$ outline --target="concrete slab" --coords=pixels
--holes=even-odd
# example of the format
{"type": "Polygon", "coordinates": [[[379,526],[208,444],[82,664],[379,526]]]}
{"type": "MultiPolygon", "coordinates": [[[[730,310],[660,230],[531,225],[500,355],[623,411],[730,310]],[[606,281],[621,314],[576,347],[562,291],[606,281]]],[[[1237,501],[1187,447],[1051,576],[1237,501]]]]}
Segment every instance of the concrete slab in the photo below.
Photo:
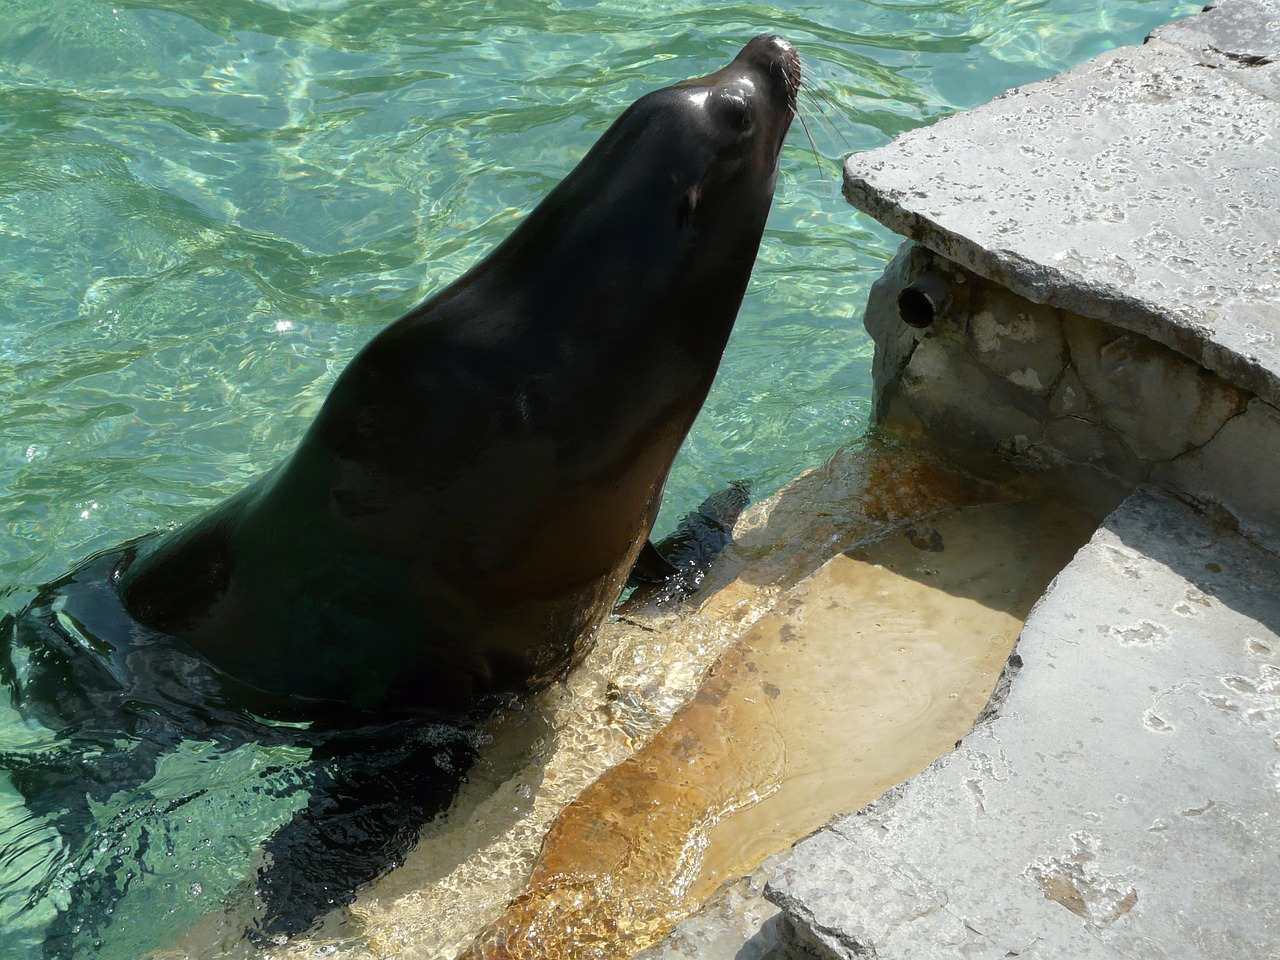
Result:
{"type": "Polygon", "coordinates": [[[1187,50],[1201,63],[1223,68],[1242,67],[1249,69],[1233,70],[1230,75],[1235,81],[1272,99],[1280,99],[1280,7],[1272,0],[1226,0],[1208,8],[1204,14],[1157,28],[1148,39],[1158,43],[1169,43],[1187,50]]]}
{"type": "Polygon", "coordinates": [[[1061,574],[1026,622],[1005,701],[959,747],[918,777],[797,846],[769,883],[765,895],[782,907],[791,938],[822,957],[1224,958],[1280,957],[1280,669],[1280,560],[1160,493],[1142,490],[1125,500],[1061,574]]]}
{"type": "Polygon", "coordinates": [[[1280,405],[1280,128],[1275,50],[1280,44],[1280,0],[1226,0],[1213,11],[1158,31],[1154,43],[1111,51],[1059,77],[1011,91],[991,103],[907,134],[885,147],[848,158],[844,192],[851,203],[900,233],[1035,302],[1071,310],[1145,335],[1171,347],[1274,405],[1280,405]]]}

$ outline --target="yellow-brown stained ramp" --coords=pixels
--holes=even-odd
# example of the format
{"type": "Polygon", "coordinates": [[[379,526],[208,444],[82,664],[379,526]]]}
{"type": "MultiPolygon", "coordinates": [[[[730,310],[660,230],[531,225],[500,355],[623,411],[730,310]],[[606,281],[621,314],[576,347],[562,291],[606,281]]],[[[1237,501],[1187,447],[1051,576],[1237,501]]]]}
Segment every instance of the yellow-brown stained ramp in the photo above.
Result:
{"type": "Polygon", "coordinates": [[[786,593],[778,604],[724,654],[695,698],[646,747],[592,784],[556,819],[526,888],[463,956],[469,958],[625,958],[658,939],[723,883],[815,829],[835,813],[856,808],[922,769],[964,736],[987,701],[1032,602],[1092,531],[1093,523],[1053,503],[1004,503],[954,509],[892,529],[880,539],[832,558],[786,593]]]}

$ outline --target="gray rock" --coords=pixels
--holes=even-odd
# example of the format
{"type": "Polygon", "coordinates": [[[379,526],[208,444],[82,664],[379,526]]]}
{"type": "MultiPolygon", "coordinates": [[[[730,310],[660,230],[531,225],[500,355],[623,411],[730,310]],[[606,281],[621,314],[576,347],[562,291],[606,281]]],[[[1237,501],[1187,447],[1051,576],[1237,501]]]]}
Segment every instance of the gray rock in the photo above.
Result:
{"type": "Polygon", "coordinates": [[[919,342],[902,374],[898,390],[913,412],[934,434],[957,446],[990,452],[1003,449],[1022,455],[1042,441],[1047,410],[1044,402],[977,363],[961,343],[939,336],[929,336],[919,342]]]}
{"type": "MultiPolygon", "coordinates": [[[[848,158],[844,189],[849,201],[891,228],[1022,296],[1144,334],[1280,406],[1280,152],[1280,102],[1239,80],[1270,68],[1229,60],[1225,67],[1202,64],[1186,47],[1159,42],[1111,51],[1059,77],[1012,91],[984,106],[902,136],[888,146],[848,158]]],[[[1246,22],[1266,33],[1277,2],[1253,3],[1231,0],[1211,16],[1240,18],[1233,47],[1245,48],[1246,22]]]]}
{"type": "Polygon", "coordinates": [[[1096,422],[1100,421],[1100,416],[1094,411],[1092,402],[1077,372],[1073,369],[1068,369],[1060,379],[1049,401],[1050,412],[1059,417],[1069,417],[1096,422]]]}
{"type": "Polygon", "coordinates": [[[1257,958],[1280,956],[1280,815],[1280,559],[1208,521],[1183,504],[1145,489],[1127,499],[1065,569],[1028,619],[1017,649],[1021,662],[1003,703],[952,753],[878,802],[800,843],[771,879],[765,894],[782,908],[794,939],[820,957],[939,958],[1257,958]]]}
{"type": "Polygon", "coordinates": [[[1049,448],[1066,461],[1095,468],[1119,479],[1132,487],[1146,479],[1149,473],[1149,465],[1144,461],[1137,459],[1127,445],[1106,425],[1067,415],[1050,421],[1045,426],[1045,442],[1049,448]]]}
{"type": "Polygon", "coordinates": [[[897,302],[899,293],[923,268],[922,260],[932,257],[930,252],[908,241],[903,243],[880,277],[872,284],[864,317],[864,324],[876,345],[873,363],[873,394],[877,407],[875,414],[878,418],[882,412],[882,400],[887,389],[898,381],[923,332],[903,323],[899,316],[897,302]]]}
{"type": "Polygon", "coordinates": [[[1068,354],[1057,311],[1028,301],[999,286],[983,283],[976,285],[967,327],[970,348],[980,362],[1017,386],[1041,397],[1048,397],[1053,391],[1067,364],[1068,354]]]}
{"type": "Polygon", "coordinates": [[[794,955],[785,946],[777,928],[780,910],[761,895],[764,885],[780,858],[775,856],[751,874],[728,884],[692,916],[680,922],[665,939],[638,954],[634,960],[781,960],[794,955]]]}

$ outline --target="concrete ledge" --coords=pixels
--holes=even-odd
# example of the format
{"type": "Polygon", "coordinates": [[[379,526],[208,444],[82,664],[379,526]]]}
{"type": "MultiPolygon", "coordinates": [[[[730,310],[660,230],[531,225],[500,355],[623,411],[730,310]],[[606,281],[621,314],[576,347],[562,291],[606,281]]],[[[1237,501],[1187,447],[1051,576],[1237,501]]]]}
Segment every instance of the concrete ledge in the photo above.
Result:
{"type": "Polygon", "coordinates": [[[875,340],[876,415],[1028,470],[1171,484],[1179,495],[1144,486],[1125,501],[1056,580],[1027,622],[989,715],[952,753],[865,809],[840,819],[802,843],[778,867],[764,893],[782,909],[778,934],[817,957],[1272,958],[1280,952],[1280,575],[1280,543],[1280,95],[1280,0],[1225,0],[1206,13],[1157,30],[1146,46],[1114,50],[1060,77],[1022,89],[847,161],[845,187],[848,200],[909,239],[872,291],[865,321],[875,340]],[[1230,523],[1217,524],[1186,504],[1188,495],[1230,523]]]}
{"type": "Polygon", "coordinates": [[[1155,42],[1115,50],[1051,80],[1011,91],[987,105],[906,134],[883,148],[850,157],[845,167],[845,193],[850,202],[903,235],[1034,302],[1061,308],[1154,338],[1276,407],[1280,404],[1280,105],[1277,99],[1280,0],[1227,0],[1212,12],[1157,31],[1155,42]]]}
{"type": "Polygon", "coordinates": [[[1260,958],[1280,956],[1280,903],[1273,893],[1280,874],[1280,691],[1280,561],[1166,496],[1146,490],[1131,495],[1063,572],[1027,621],[1018,649],[1022,664],[995,716],[919,777],[798,845],[765,891],[785,912],[794,938],[820,957],[1161,958],[1260,958]]]}
{"type": "Polygon", "coordinates": [[[759,873],[728,891],[728,912],[764,926],[754,938],[712,913],[671,939],[661,956],[740,956],[811,955],[822,958],[1272,958],[1280,953],[1280,609],[1280,250],[1280,0],[1225,0],[1204,14],[1158,29],[1145,46],[1124,48],[847,161],[844,188],[849,201],[909,239],[872,289],[864,320],[875,341],[875,417],[952,445],[966,456],[1000,458],[1027,472],[1055,472],[1065,487],[1142,483],[1062,572],[1033,612],[988,710],[955,751],[856,814],[845,815],[800,844],[773,869],[764,893],[782,911],[775,917],[752,900],[759,873]]]}

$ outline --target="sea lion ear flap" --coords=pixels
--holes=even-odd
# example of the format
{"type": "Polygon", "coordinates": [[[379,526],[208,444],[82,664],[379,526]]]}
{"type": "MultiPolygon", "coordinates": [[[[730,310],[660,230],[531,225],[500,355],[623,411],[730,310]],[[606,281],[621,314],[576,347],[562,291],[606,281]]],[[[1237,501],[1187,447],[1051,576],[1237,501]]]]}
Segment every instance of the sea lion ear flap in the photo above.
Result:
{"type": "Polygon", "coordinates": [[[695,185],[687,190],[681,200],[678,216],[678,228],[684,230],[692,218],[696,209],[699,197],[699,186],[695,185]]]}

